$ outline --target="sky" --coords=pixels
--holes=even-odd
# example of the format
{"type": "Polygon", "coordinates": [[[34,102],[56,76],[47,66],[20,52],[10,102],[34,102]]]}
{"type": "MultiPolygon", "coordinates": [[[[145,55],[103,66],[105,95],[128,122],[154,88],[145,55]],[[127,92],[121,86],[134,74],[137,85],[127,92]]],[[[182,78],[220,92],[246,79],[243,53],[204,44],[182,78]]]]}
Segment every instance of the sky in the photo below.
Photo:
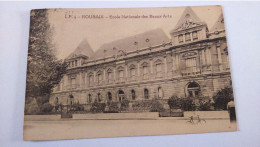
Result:
{"type": "MultiPolygon", "coordinates": [[[[169,32],[174,29],[183,12],[186,7],[163,7],[159,8],[119,8],[115,9],[111,8],[81,9],[53,9],[49,10],[49,21],[51,25],[54,29],[53,36],[53,40],[58,58],[62,59],[66,58],[69,54],[75,50],[82,40],[87,39],[94,52],[95,51],[98,50],[103,44],[130,36],[148,31],[154,29],[161,28],[166,34],[170,38],[169,32]],[[144,18],[143,16],[147,16],[149,18],[144,18]],[[96,15],[94,19],[92,15],[96,15]],[[123,16],[133,16],[131,17],[125,17],[123,16]]],[[[217,6],[203,6],[199,7],[191,7],[192,9],[201,20],[207,23],[209,29],[213,26],[222,12],[221,7],[217,6]]]]}

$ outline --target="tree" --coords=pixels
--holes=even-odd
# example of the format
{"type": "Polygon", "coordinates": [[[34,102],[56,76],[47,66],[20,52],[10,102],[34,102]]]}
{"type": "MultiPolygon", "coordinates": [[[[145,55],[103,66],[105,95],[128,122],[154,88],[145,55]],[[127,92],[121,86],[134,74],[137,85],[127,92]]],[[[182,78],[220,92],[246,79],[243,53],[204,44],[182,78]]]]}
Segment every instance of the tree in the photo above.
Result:
{"type": "Polygon", "coordinates": [[[227,104],[232,98],[233,100],[233,91],[232,87],[225,87],[225,88],[218,91],[213,97],[215,109],[218,109],[227,110],[227,104]]]}
{"type": "Polygon", "coordinates": [[[45,97],[49,95],[54,87],[59,83],[63,75],[66,71],[66,64],[63,60],[58,60],[55,55],[55,48],[52,42],[53,28],[52,30],[51,26],[48,21],[48,10],[44,9],[38,10],[32,10],[31,13],[30,31],[29,42],[28,53],[27,68],[26,91],[26,99],[32,97],[39,101],[43,97],[45,97]]]}

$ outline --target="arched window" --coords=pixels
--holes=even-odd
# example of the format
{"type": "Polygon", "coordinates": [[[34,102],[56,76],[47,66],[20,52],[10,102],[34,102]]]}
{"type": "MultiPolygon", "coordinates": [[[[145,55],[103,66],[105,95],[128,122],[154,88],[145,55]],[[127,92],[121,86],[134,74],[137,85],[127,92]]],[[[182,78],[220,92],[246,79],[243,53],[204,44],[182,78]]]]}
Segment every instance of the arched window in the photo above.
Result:
{"type": "Polygon", "coordinates": [[[125,99],[125,95],[123,90],[119,90],[118,93],[118,98],[120,99],[118,99],[120,102],[125,99]]]}
{"type": "Polygon", "coordinates": [[[100,102],[101,102],[101,94],[99,92],[97,96],[97,101],[100,102]]]}
{"type": "Polygon", "coordinates": [[[144,91],[144,97],[145,99],[149,99],[149,93],[148,89],[145,88],[144,91]]]}
{"type": "Polygon", "coordinates": [[[163,92],[161,87],[159,87],[158,90],[158,98],[163,98],[163,92]]]}
{"type": "Polygon", "coordinates": [[[108,98],[107,96],[108,100],[108,101],[112,101],[112,96],[111,92],[108,92],[107,94],[108,98]]]}
{"type": "Polygon", "coordinates": [[[188,84],[187,88],[188,96],[190,97],[194,97],[199,96],[200,92],[200,88],[199,84],[195,82],[192,82],[188,84]]]}
{"type": "Polygon", "coordinates": [[[131,90],[131,96],[132,100],[135,100],[136,99],[135,90],[131,90]]]}

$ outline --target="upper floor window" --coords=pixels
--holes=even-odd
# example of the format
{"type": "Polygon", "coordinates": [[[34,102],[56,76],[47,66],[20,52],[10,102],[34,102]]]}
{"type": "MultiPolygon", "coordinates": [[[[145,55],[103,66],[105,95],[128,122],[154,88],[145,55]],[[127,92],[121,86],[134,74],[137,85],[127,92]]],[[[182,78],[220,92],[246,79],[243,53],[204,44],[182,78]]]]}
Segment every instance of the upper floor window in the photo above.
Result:
{"type": "Polygon", "coordinates": [[[77,65],[77,60],[75,60],[75,68],[77,65]]]}
{"type": "Polygon", "coordinates": [[[101,84],[102,80],[102,76],[100,72],[99,74],[98,72],[97,79],[98,84],[101,84]]]}
{"type": "Polygon", "coordinates": [[[190,34],[191,33],[186,33],[185,36],[185,41],[191,41],[190,34]]]}
{"type": "Polygon", "coordinates": [[[72,61],[72,67],[74,67],[74,61],[72,61]]]}
{"type": "Polygon", "coordinates": [[[136,69],[135,68],[131,68],[130,71],[130,78],[131,80],[135,80],[135,75],[136,69]]]}
{"type": "Polygon", "coordinates": [[[89,86],[93,86],[94,80],[94,79],[93,75],[90,75],[88,81],[89,79],[89,86]]]}
{"type": "Polygon", "coordinates": [[[161,77],[162,75],[162,65],[163,64],[159,63],[157,64],[156,65],[156,77],[161,77]]]}
{"type": "Polygon", "coordinates": [[[180,44],[181,43],[183,42],[183,35],[182,34],[178,36],[178,40],[180,44]]]}
{"type": "Polygon", "coordinates": [[[148,79],[148,66],[143,66],[143,79],[148,79]]]}
{"type": "Polygon", "coordinates": [[[192,36],[193,40],[197,40],[198,38],[198,36],[197,31],[193,31],[195,32],[192,32],[192,36]]]}
{"type": "Polygon", "coordinates": [[[119,72],[119,81],[122,82],[124,81],[124,72],[125,71],[121,70],[119,72]]]}
{"type": "Polygon", "coordinates": [[[75,78],[71,78],[71,88],[74,89],[76,88],[76,79],[75,78]]]}
{"type": "Polygon", "coordinates": [[[107,74],[108,76],[108,83],[112,83],[113,79],[111,70],[110,72],[109,70],[107,74]]]}

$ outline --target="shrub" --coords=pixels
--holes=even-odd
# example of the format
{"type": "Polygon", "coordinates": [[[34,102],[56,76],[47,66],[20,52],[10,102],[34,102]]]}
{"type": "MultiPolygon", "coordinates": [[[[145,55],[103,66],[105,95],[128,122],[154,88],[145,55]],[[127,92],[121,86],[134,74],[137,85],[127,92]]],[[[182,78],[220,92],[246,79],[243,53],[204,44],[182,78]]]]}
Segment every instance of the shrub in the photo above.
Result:
{"type": "Polygon", "coordinates": [[[92,113],[97,113],[104,112],[106,105],[105,103],[99,103],[96,101],[93,103],[92,104],[90,110],[92,113]]]}
{"type": "Polygon", "coordinates": [[[193,102],[192,98],[181,98],[181,109],[184,111],[191,111],[195,110],[195,106],[193,102]]]}
{"type": "Polygon", "coordinates": [[[50,103],[43,103],[45,104],[41,105],[40,110],[42,112],[47,113],[52,111],[53,107],[50,103]]]}
{"type": "Polygon", "coordinates": [[[176,96],[173,96],[168,99],[168,104],[170,108],[170,112],[172,109],[180,109],[181,107],[181,99],[176,96]]]}
{"type": "Polygon", "coordinates": [[[126,111],[129,107],[129,100],[125,99],[123,99],[121,103],[120,111],[121,110],[122,111],[126,111]]]}
{"type": "Polygon", "coordinates": [[[118,102],[110,102],[109,107],[109,111],[107,112],[114,113],[118,113],[119,111],[118,103],[119,104],[118,102]]]}
{"type": "Polygon", "coordinates": [[[148,100],[142,100],[138,101],[135,101],[132,106],[133,110],[140,111],[150,111],[152,106],[152,102],[154,101],[148,100]]]}
{"type": "Polygon", "coordinates": [[[155,100],[152,100],[151,108],[150,111],[153,112],[159,112],[164,111],[164,109],[162,103],[160,103],[157,99],[153,99],[155,100]]]}
{"type": "Polygon", "coordinates": [[[215,109],[218,109],[227,110],[227,103],[233,99],[233,91],[231,87],[226,87],[226,88],[219,90],[213,97],[214,103],[215,101],[214,105],[215,109]]]}
{"type": "Polygon", "coordinates": [[[198,110],[201,111],[210,111],[211,109],[211,104],[208,102],[204,103],[200,103],[199,107],[198,105],[198,110]]]}
{"type": "Polygon", "coordinates": [[[73,110],[76,111],[84,111],[84,106],[80,104],[73,104],[72,107],[73,110]]]}

